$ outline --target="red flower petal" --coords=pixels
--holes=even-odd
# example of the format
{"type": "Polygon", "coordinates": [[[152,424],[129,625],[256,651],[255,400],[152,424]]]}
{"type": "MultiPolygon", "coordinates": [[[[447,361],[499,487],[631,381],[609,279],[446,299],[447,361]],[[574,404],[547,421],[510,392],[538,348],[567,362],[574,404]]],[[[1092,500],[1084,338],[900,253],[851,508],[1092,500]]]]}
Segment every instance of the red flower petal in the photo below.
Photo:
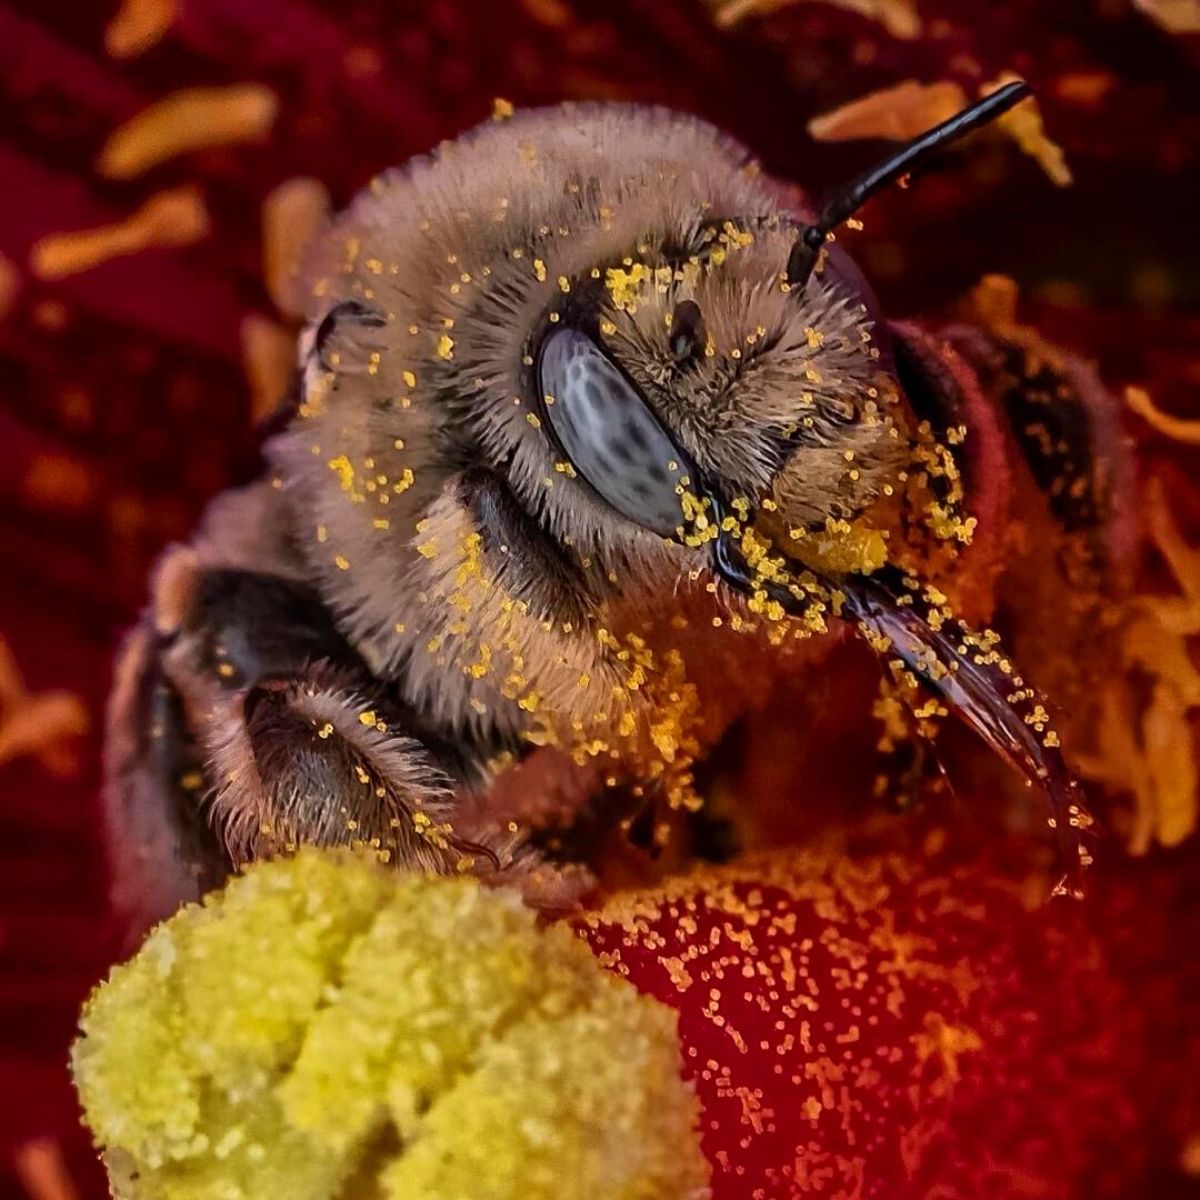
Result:
{"type": "MultiPolygon", "coordinates": [[[[603,963],[678,1010],[685,1057],[703,1103],[703,1145],[714,1166],[715,1200],[780,1200],[800,1196],[890,1197],[1131,1195],[1154,1150],[1147,1132],[1151,1012],[1133,1002],[1130,978],[1114,967],[1118,949],[1091,927],[1128,890],[1106,881],[1111,895],[1088,905],[1040,904],[1043,884],[944,852],[936,832],[918,853],[850,857],[783,851],[674,881],[657,892],[616,898],[582,930],[603,963]]],[[[1148,935],[1156,921],[1146,913],[1141,926],[1148,935]]]]}

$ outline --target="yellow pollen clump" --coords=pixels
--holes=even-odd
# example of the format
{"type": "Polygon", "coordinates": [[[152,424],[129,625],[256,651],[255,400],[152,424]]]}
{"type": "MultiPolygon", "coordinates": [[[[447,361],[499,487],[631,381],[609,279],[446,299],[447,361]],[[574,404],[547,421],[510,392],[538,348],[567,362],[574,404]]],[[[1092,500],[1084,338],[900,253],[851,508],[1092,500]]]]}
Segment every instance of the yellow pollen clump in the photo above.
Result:
{"type": "Polygon", "coordinates": [[[347,456],[340,455],[327,461],[327,467],[337,475],[340,488],[344,491],[352,492],[355,474],[353,466],[347,456]]]}
{"type": "Polygon", "coordinates": [[[859,523],[828,517],[824,530],[793,543],[791,553],[814,570],[839,574],[850,573],[868,574],[880,568],[887,560],[886,541],[882,532],[859,523]]]}
{"type": "Polygon", "coordinates": [[[748,231],[739,229],[733,222],[726,220],[723,226],[721,236],[722,243],[733,249],[746,248],[754,243],[754,235],[748,231]]]}
{"type": "MultiPolygon", "coordinates": [[[[134,960],[117,967],[86,1004],[71,1064],[84,1111],[103,1153],[113,1194],[129,1200],[194,1200],[198,1197],[333,1197],[352,1179],[355,1191],[385,1200],[441,1195],[466,1200],[670,1200],[706,1192],[709,1172],[696,1138],[697,1100],[683,1078],[674,1012],[605,970],[566,925],[543,927],[517,894],[460,878],[432,878],[384,869],[373,854],[302,849],[294,857],[256,864],[202,904],[191,904],[155,930],[134,960]]],[[[418,812],[410,818],[414,835],[436,846],[446,843],[449,828],[418,812]]]]}
{"type": "Polygon", "coordinates": [[[453,357],[454,340],[447,334],[442,334],[439,338],[436,349],[437,356],[444,360],[451,360],[453,357]]]}
{"type": "Polygon", "coordinates": [[[613,304],[619,310],[634,313],[643,287],[653,276],[648,266],[642,263],[630,264],[628,268],[607,268],[605,282],[613,304]]]}

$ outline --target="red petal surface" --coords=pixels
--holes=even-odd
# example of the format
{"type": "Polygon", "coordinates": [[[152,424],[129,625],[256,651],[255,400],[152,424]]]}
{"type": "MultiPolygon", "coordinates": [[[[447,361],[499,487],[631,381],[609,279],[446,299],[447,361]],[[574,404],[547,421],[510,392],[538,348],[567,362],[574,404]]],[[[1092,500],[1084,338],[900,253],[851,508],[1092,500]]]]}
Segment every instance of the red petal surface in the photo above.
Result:
{"type": "MultiPolygon", "coordinates": [[[[994,849],[948,847],[945,831],[936,831],[901,854],[773,852],[672,882],[660,891],[619,897],[581,926],[602,963],[678,1010],[687,1070],[701,1096],[703,1146],[713,1165],[716,1200],[782,1200],[793,1197],[1087,1197],[1147,1195],[1149,1173],[1185,1129],[1188,1095],[1173,1090],[1196,1055],[1194,969],[1179,960],[1179,947],[1196,936],[1196,911],[1149,909],[1137,875],[1096,884],[1105,893],[1090,905],[1042,904],[1046,881],[1019,878],[994,849]],[[1140,931],[1136,951],[1121,932],[1133,919],[1140,931]]],[[[1159,879],[1152,898],[1166,899],[1159,879]]]]}

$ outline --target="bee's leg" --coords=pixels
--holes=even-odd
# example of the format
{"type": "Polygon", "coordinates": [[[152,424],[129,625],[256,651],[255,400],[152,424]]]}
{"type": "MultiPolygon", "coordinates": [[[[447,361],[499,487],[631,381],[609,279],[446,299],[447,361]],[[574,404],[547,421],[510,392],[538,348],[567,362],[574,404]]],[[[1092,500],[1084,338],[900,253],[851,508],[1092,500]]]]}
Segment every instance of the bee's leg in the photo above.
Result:
{"type": "Polygon", "coordinates": [[[1074,583],[1103,588],[1119,580],[1132,543],[1133,531],[1121,498],[1132,490],[1132,457],[1120,426],[1119,405],[1091,366],[1078,357],[1045,341],[1031,328],[1014,324],[999,330],[955,326],[945,331],[948,342],[976,373],[982,387],[1011,436],[1029,480],[1044,498],[1046,509],[1066,537],[1059,565],[1074,583]]]}
{"type": "Polygon", "coordinates": [[[233,691],[202,735],[209,752],[207,764],[212,781],[211,817],[233,859],[239,863],[293,849],[297,844],[364,845],[395,865],[442,873],[499,865],[495,852],[460,835],[455,825],[457,785],[446,758],[412,735],[411,713],[367,673],[321,659],[301,665],[288,673],[259,676],[249,687],[233,691]]]}
{"type": "Polygon", "coordinates": [[[966,491],[965,507],[978,522],[972,549],[973,562],[988,560],[996,573],[1007,568],[1012,549],[1006,538],[1012,522],[1045,513],[1044,528],[1056,530],[1056,567],[1073,587],[1104,593],[1123,586],[1134,543],[1131,496],[1134,484],[1132,457],[1120,424],[1120,405],[1087,362],[1042,338],[1033,328],[1017,324],[1010,314],[990,328],[957,324],[931,331],[905,322],[890,325],[898,374],[915,412],[941,438],[951,426],[965,427],[968,436],[953,448],[966,491]]]}
{"type": "Polygon", "coordinates": [[[1135,554],[1135,474],[1129,446],[1120,429],[1120,406],[1089,364],[1048,342],[1007,312],[987,327],[954,325],[932,332],[906,324],[892,326],[898,373],[915,410],[938,434],[955,425],[968,431],[953,449],[966,493],[963,508],[977,521],[974,536],[946,580],[934,580],[952,594],[958,614],[970,622],[1005,625],[1008,644],[1017,660],[1030,665],[1031,676],[1057,703],[1056,713],[1070,744],[1085,746],[1094,733],[1099,695],[1094,685],[1116,649],[1115,607],[1129,588],[1135,554]]]}
{"type": "MultiPolygon", "coordinates": [[[[976,521],[969,548],[958,556],[952,579],[938,584],[953,583],[956,605],[973,621],[991,620],[995,577],[1002,570],[1008,551],[1012,480],[1003,427],[991,398],[985,393],[972,366],[946,338],[914,324],[905,322],[890,324],[897,375],[916,419],[928,423],[933,435],[953,456],[964,492],[962,508],[976,521]],[[951,437],[951,431],[966,429],[966,438],[951,437]]],[[[944,477],[930,477],[930,486],[943,502],[950,482],[944,477]]]]}
{"type": "Polygon", "coordinates": [[[153,609],[129,644],[112,707],[107,795],[120,889],[142,916],[156,917],[220,879],[233,866],[304,843],[371,845],[398,864],[453,871],[474,853],[490,864],[491,851],[467,844],[454,833],[452,818],[460,765],[452,748],[438,742],[389,685],[377,680],[340,634],[316,592],[298,580],[202,563],[189,548],[176,547],[164,557],[155,579],[153,609]]]}
{"type": "Polygon", "coordinates": [[[151,622],[145,619],[128,635],[118,658],[108,707],[105,761],[105,812],[114,907],[134,935],[173,912],[182,903],[196,898],[226,877],[232,863],[203,814],[205,783],[202,752],[190,731],[180,695],[164,673],[159,658],[160,639],[151,622]]]}

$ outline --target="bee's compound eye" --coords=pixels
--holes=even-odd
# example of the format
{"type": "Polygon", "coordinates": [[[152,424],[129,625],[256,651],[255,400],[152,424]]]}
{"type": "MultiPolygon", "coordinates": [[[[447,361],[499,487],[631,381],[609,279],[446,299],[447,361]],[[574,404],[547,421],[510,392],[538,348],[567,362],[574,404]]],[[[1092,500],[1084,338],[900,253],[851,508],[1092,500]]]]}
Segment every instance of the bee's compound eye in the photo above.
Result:
{"type": "Polygon", "coordinates": [[[632,521],[665,537],[673,537],[684,522],[679,486],[690,474],[693,488],[696,480],[690,465],[639,393],[591,339],[575,329],[565,328],[554,332],[543,345],[540,361],[540,385],[546,400],[543,412],[555,436],[577,473],[618,512],[632,521]]]}

